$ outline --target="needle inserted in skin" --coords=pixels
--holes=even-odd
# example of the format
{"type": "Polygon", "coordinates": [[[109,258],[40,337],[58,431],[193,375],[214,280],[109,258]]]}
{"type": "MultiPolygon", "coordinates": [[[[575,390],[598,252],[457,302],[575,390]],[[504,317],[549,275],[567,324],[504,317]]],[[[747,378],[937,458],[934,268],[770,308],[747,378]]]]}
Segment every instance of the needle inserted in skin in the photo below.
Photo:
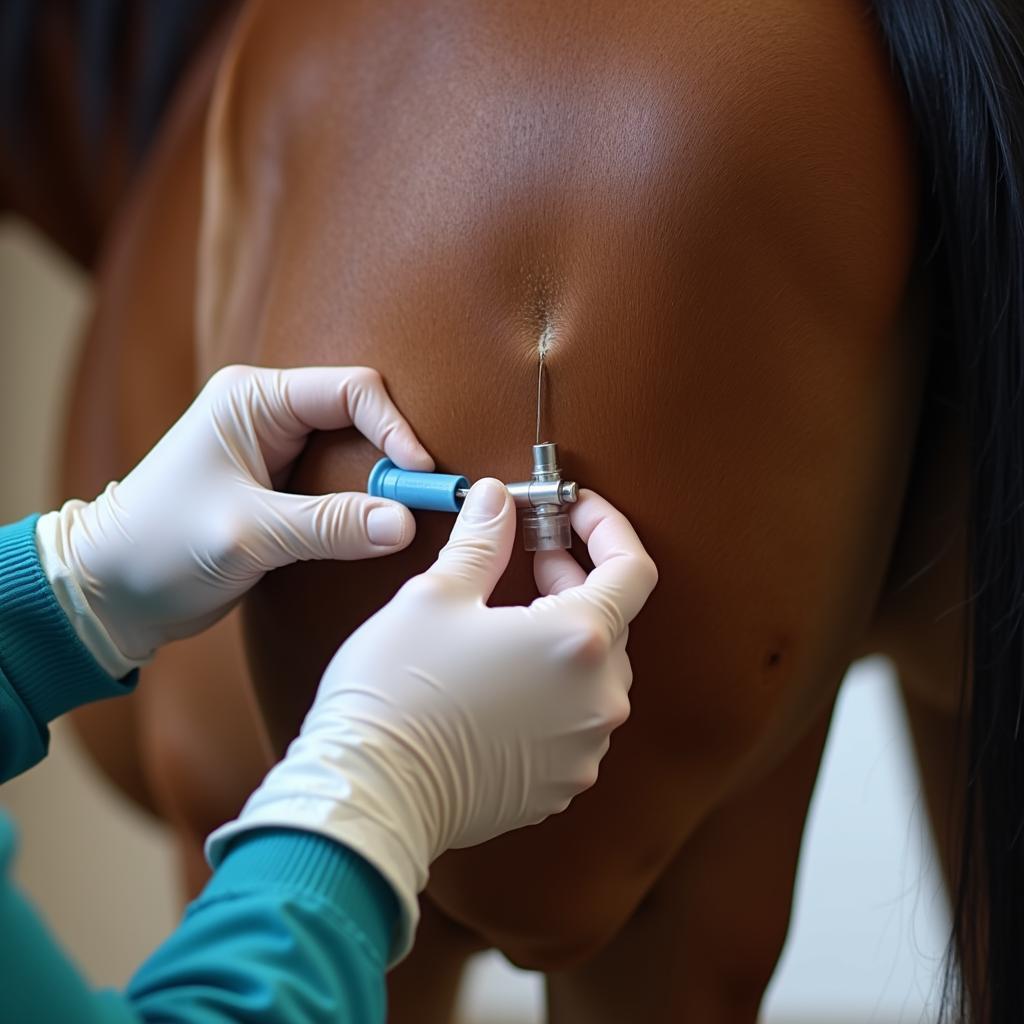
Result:
{"type": "Polygon", "coordinates": [[[537,387],[536,429],[536,444],[540,444],[541,434],[542,391],[544,372],[544,354],[542,350],[540,354],[537,387]]]}

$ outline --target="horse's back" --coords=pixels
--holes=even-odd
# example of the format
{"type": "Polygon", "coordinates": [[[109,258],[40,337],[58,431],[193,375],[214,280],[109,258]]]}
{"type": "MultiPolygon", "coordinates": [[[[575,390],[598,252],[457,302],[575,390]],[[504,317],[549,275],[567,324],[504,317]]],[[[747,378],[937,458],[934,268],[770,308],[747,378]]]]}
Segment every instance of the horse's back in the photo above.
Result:
{"type": "MultiPolygon", "coordinates": [[[[550,967],[596,947],[618,928],[693,830],[730,791],[779,763],[823,712],[876,607],[901,509],[923,378],[923,345],[902,324],[913,242],[915,197],[907,125],[878,40],[860,5],[748,4],[616,4],[324,3],[251,8],[222,72],[208,138],[200,307],[203,372],[230,361],[375,365],[442,469],[514,480],[527,475],[539,346],[546,348],[545,438],[559,442],[566,473],[609,497],[631,517],[661,569],[661,584],[631,634],[634,716],[614,741],[597,786],[556,819],[440,861],[430,891],[445,909],[523,962],[550,967]]],[[[423,514],[413,548],[381,562],[298,566],[270,576],[247,603],[249,663],[277,746],[294,734],[323,666],[340,640],[434,555],[451,520],[423,514]]],[[[290,481],[297,490],[362,489],[374,455],[363,441],[341,434],[316,439],[290,481]]],[[[533,594],[527,557],[517,554],[498,598],[525,601],[533,594]]]]}

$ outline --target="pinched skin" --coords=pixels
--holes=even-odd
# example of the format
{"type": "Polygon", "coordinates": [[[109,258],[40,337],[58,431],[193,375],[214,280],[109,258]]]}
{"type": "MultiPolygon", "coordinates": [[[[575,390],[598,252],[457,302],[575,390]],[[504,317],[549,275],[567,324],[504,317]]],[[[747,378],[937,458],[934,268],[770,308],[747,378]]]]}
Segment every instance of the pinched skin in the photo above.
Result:
{"type": "MultiPolygon", "coordinates": [[[[925,344],[905,323],[915,227],[915,178],[905,114],[865,6],[780,0],[565,4],[306,0],[302,5],[250,4],[221,67],[207,134],[199,283],[199,363],[203,377],[225,363],[374,365],[442,470],[520,480],[528,473],[539,337],[550,339],[543,435],[558,442],[567,475],[605,495],[629,516],[660,568],[661,584],[631,632],[633,718],[616,735],[596,786],[558,817],[474,849],[449,853],[434,867],[428,895],[445,914],[522,965],[557,971],[599,954],[728,806],[772,806],[785,833],[777,882],[783,898],[749,974],[758,979],[780,950],[802,821],[836,687],[877,609],[905,494],[924,376],[925,344]]],[[[406,553],[362,564],[297,566],[271,575],[245,602],[246,646],[260,704],[277,751],[295,734],[322,669],[339,642],[435,555],[451,518],[420,513],[418,539],[406,553]]],[[[298,492],[362,488],[376,453],[349,432],[316,438],[289,482],[298,492]]],[[[517,553],[497,600],[528,601],[534,593],[527,556],[517,553]]],[[[730,867],[741,873],[746,853],[732,835],[730,867]]]]}

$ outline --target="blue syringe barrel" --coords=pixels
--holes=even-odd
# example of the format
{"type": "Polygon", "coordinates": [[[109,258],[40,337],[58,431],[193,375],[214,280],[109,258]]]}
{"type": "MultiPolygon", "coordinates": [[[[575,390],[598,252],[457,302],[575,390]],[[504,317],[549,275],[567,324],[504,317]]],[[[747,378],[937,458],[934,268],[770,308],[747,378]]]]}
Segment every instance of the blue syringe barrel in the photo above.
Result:
{"type": "Polygon", "coordinates": [[[457,490],[469,488],[467,478],[458,475],[409,471],[400,469],[389,459],[383,458],[373,467],[368,480],[367,491],[370,496],[389,498],[414,509],[458,512],[461,506],[461,499],[456,496],[457,490]]]}

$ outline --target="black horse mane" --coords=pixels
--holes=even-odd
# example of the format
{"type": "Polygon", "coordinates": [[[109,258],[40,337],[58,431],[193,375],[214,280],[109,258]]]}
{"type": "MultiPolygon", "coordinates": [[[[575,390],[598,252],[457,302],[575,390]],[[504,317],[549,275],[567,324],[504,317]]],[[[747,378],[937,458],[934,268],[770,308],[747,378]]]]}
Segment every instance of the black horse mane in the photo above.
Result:
{"type": "Polygon", "coordinates": [[[130,143],[136,158],[141,158],[156,135],[166,105],[197,44],[219,14],[231,5],[231,0],[1,0],[0,5],[0,113],[5,131],[5,143],[25,149],[30,143],[31,124],[27,123],[23,112],[31,107],[29,92],[38,86],[33,79],[36,33],[45,17],[55,14],[66,18],[74,33],[75,75],[83,137],[101,145],[118,88],[118,73],[131,35],[134,72],[130,118],[130,143]]]}
{"type": "Polygon", "coordinates": [[[954,923],[942,1003],[942,1018],[984,1024],[1024,1023],[1024,570],[1024,8],[1018,0],[874,0],[875,13],[904,87],[917,131],[925,188],[922,253],[932,285],[934,343],[947,348],[955,362],[970,451],[969,556],[965,594],[969,616],[964,665],[964,708],[969,707],[969,772],[962,814],[963,833],[954,903],[954,923]]]}

